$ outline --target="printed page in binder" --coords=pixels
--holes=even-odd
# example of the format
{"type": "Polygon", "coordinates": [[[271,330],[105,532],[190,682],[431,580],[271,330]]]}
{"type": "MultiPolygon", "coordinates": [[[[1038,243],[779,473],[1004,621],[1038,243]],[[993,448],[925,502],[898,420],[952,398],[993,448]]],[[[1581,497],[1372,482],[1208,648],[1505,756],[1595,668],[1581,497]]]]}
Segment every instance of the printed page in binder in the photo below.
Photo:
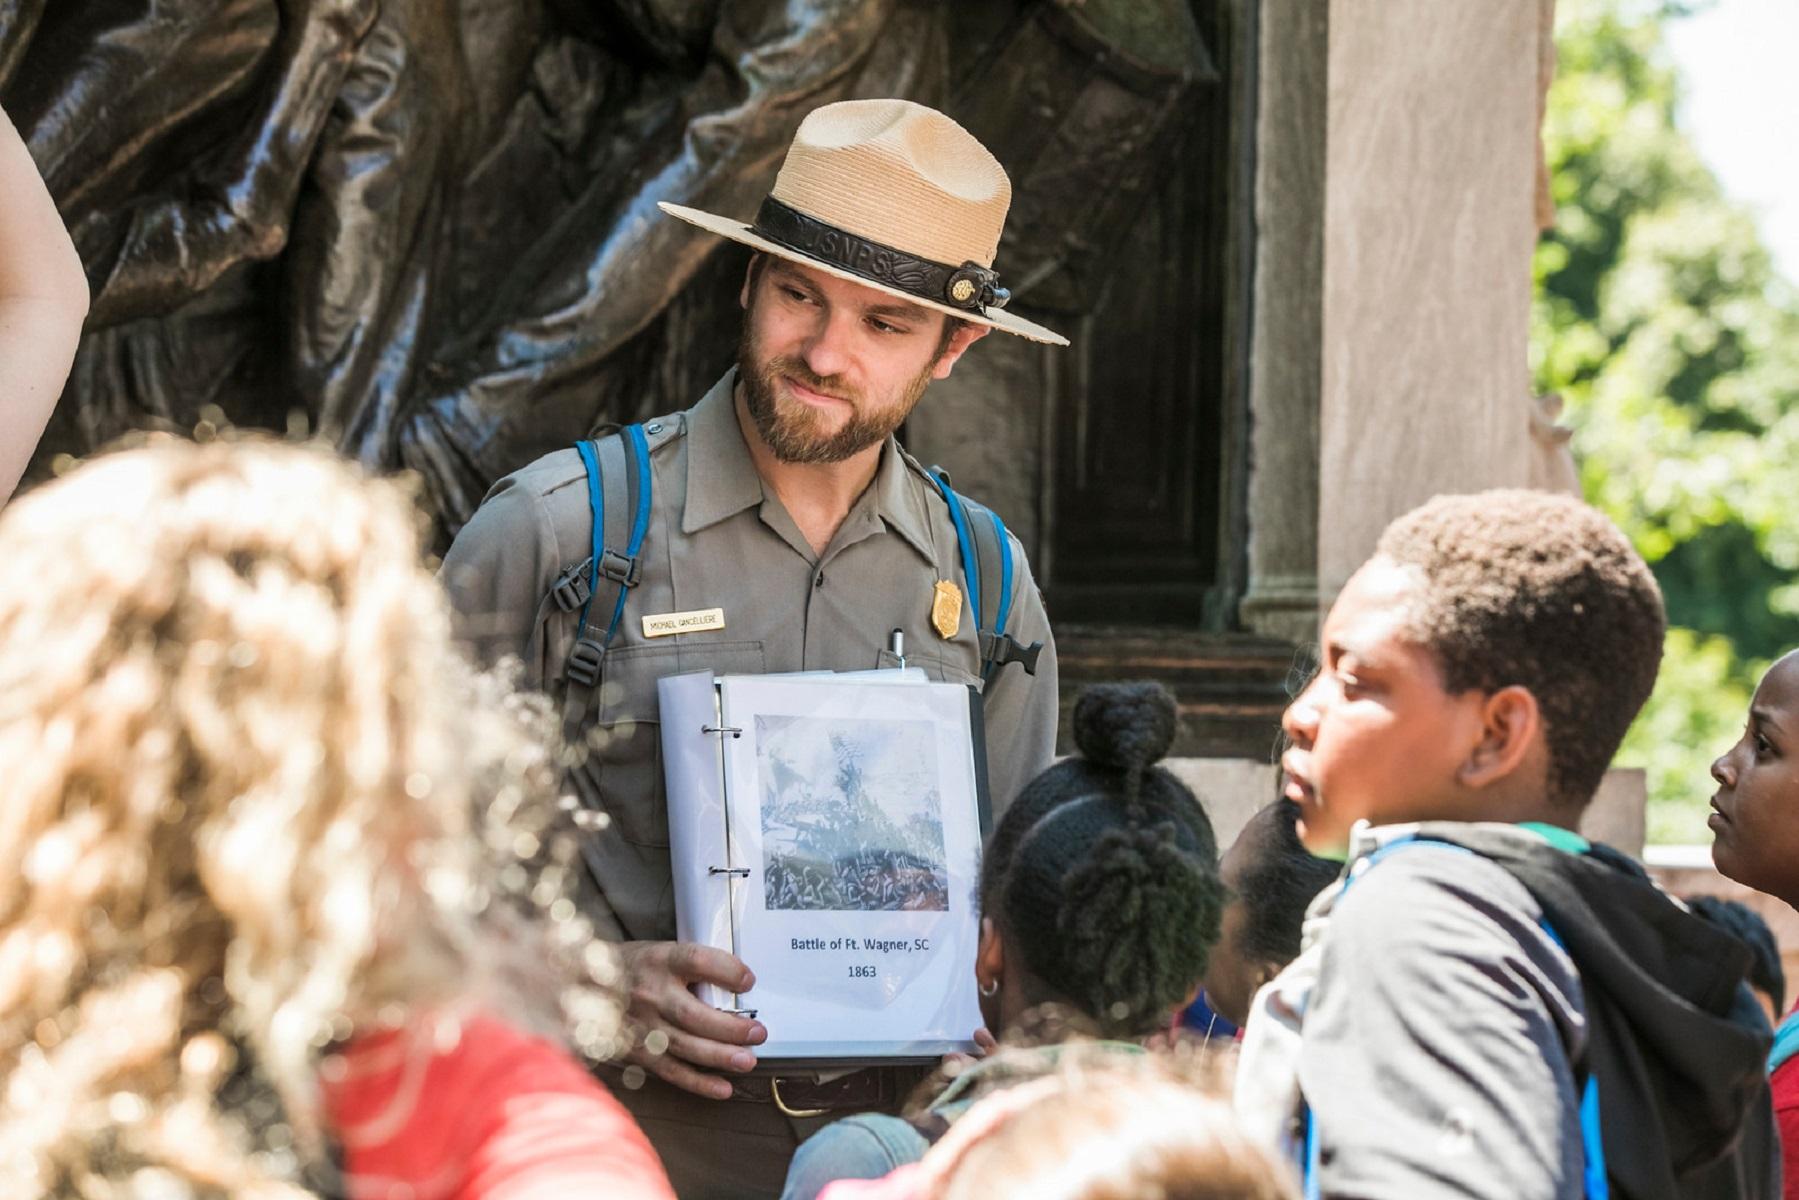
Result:
{"type": "Polygon", "coordinates": [[[722,714],[743,736],[722,742],[733,864],[750,868],[732,896],[740,957],[758,974],[755,1004],[770,1036],[760,1055],[767,1060],[931,1056],[968,1047],[979,1018],[972,971],[979,926],[974,910],[981,834],[966,688],[941,683],[901,687],[861,680],[792,680],[762,675],[721,680],[722,714]]]}
{"type": "Polygon", "coordinates": [[[889,671],[851,675],[680,676],[662,681],[662,713],[679,936],[733,950],[758,976],[753,993],[704,997],[721,1008],[753,1008],[770,1033],[758,1056],[766,1063],[924,1059],[972,1047],[972,1031],[981,1024],[973,985],[981,789],[971,737],[971,691],[958,685],[932,683],[918,671],[889,671]]]}

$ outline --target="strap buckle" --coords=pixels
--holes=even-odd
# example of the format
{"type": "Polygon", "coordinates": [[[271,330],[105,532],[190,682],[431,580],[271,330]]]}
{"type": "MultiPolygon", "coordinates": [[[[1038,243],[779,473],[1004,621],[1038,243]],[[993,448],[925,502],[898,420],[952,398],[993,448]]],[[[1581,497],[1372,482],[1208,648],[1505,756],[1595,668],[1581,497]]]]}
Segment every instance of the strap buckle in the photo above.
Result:
{"type": "Polygon", "coordinates": [[[599,568],[600,575],[626,588],[635,587],[640,580],[639,561],[635,556],[626,556],[608,548],[602,551],[599,568]]]}
{"type": "Polygon", "coordinates": [[[983,663],[988,671],[997,670],[1012,663],[1023,665],[1026,675],[1035,676],[1037,664],[1044,645],[1040,642],[1033,642],[1027,647],[1020,644],[1009,634],[994,635],[983,633],[981,639],[983,646],[983,663]]]}
{"type": "Polygon", "coordinates": [[[588,579],[591,563],[591,559],[564,572],[554,583],[551,590],[551,597],[562,612],[575,611],[587,602],[591,594],[588,579]]]}
{"type": "Polygon", "coordinates": [[[570,681],[584,687],[594,687],[600,678],[600,670],[606,650],[603,644],[589,637],[584,637],[577,641],[567,660],[566,675],[570,681]]]}

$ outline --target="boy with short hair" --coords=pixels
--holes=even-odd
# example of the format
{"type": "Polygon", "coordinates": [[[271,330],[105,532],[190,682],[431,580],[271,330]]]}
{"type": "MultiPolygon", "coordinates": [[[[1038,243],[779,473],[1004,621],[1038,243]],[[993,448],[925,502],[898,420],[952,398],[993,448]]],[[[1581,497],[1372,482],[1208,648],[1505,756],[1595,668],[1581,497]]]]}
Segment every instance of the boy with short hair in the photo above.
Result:
{"type": "Polygon", "coordinates": [[[1770,1034],[1743,982],[1747,952],[1664,898],[1630,859],[1573,832],[1626,730],[1653,687],[1665,625],[1659,592],[1644,562],[1612,523],[1577,500],[1537,492],[1498,491],[1436,499],[1390,524],[1371,559],[1346,584],[1324,625],[1322,671],[1287,711],[1286,795],[1297,803],[1307,848],[1348,860],[1343,879],[1312,905],[1303,955],[1255,998],[1239,1073],[1239,1107],[1300,1157],[1315,1195],[1355,1197],[1772,1197],[1778,1177],[1762,1063],[1770,1034]]]}

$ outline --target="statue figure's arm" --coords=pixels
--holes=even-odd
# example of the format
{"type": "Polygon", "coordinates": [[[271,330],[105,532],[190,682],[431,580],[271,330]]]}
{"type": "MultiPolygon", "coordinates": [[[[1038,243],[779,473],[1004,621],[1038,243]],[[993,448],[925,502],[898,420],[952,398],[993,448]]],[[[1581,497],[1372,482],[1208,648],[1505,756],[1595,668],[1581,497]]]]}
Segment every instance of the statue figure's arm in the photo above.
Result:
{"type": "Polygon", "coordinates": [[[0,0],[0,90],[4,90],[17,68],[44,12],[46,0],[0,0]]]}
{"type": "Polygon", "coordinates": [[[452,531],[465,521],[495,478],[534,456],[519,446],[515,431],[529,429],[549,447],[582,436],[598,417],[593,379],[598,366],[653,321],[699,270],[719,242],[664,216],[655,205],[663,199],[723,213],[752,213],[770,184],[799,119],[814,106],[848,96],[896,10],[895,0],[738,0],[717,18],[708,68],[678,99],[681,132],[677,146],[655,137],[626,175],[628,189],[617,178],[598,177],[522,259],[511,281],[495,291],[496,321],[484,322],[482,341],[438,366],[457,385],[416,405],[400,432],[400,458],[421,473],[442,519],[452,531]]]}
{"type": "Polygon", "coordinates": [[[70,229],[94,280],[93,324],[96,328],[173,311],[205,291],[234,265],[273,258],[286,244],[294,201],[357,44],[374,18],[375,0],[205,0],[151,18],[106,29],[96,38],[110,53],[92,55],[67,75],[56,93],[33,101],[42,111],[29,133],[52,189],[68,210],[70,229]],[[257,104],[233,133],[190,163],[168,159],[181,131],[216,116],[216,106],[253,89],[257,104]]]}

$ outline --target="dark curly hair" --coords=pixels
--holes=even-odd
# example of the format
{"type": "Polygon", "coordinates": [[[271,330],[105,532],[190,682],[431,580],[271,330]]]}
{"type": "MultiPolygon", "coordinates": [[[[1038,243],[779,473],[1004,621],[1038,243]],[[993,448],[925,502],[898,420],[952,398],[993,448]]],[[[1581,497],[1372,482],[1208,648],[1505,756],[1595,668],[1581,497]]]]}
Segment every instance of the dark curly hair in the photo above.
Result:
{"type": "Polygon", "coordinates": [[[1048,768],[1029,784],[1003,816],[990,841],[983,864],[980,897],[983,914],[993,918],[1043,994],[1030,997],[1037,1002],[1066,1001],[1106,1036],[1133,1036],[1148,1032],[1191,992],[1203,975],[1209,951],[1217,938],[1223,898],[1214,830],[1192,792],[1155,763],[1169,750],[1176,724],[1174,699],[1157,683],[1092,686],[1076,702],[1072,729],[1080,754],[1048,768]]]}
{"type": "Polygon", "coordinates": [[[1578,809],[1590,800],[1629,726],[1651,693],[1662,653],[1666,622],[1660,591],[1646,564],[1619,529],[1598,511],[1572,497],[1527,490],[1494,490],[1476,494],[1437,497],[1387,526],[1375,554],[1416,571],[1422,583],[1407,621],[1409,633],[1435,657],[1450,692],[1522,686],[1534,694],[1543,717],[1549,756],[1548,787],[1555,802],[1578,809]]]}
{"type": "Polygon", "coordinates": [[[1298,836],[1299,807],[1293,800],[1279,798],[1252,816],[1240,837],[1256,838],[1244,848],[1253,851],[1240,868],[1235,889],[1243,902],[1245,917],[1239,944],[1249,958],[1284,965],[1299,956],[1304,916],[1310,904],[1340,874],[1340,863],[1311,855],[1298,836]]]}

